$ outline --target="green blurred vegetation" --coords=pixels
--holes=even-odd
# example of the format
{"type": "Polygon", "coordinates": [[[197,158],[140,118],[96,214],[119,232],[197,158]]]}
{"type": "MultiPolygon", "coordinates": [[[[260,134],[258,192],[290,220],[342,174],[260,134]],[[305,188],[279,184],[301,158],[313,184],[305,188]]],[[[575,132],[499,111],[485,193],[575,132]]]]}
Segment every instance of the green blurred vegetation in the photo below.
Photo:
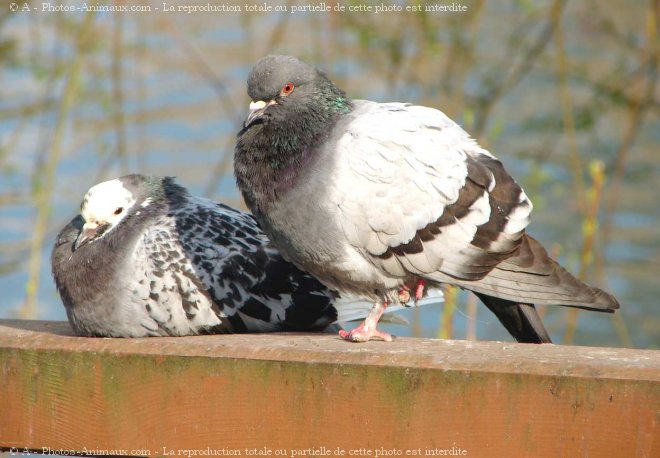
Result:
{"type": "MultiPolygon", "coordinates": [[[[0,108],[0,286],[21,293],[8,296],[9,303],[0,304],[0,316],[64,316],[48,274],[48,256],[53,234],[75,211],[84,191],[95,182],[132,171],[176,176],[195,191],[240,206],[231,175],[232,149],[236,130],[246,112],[245,75],[253,61],[270,52],[295,54],[325,69],[350,95],[382,101],[407,101],[439,108],[463,125],[484,146],[500,157],[532,198],[536,209],[530,229],[568,268],[586,280],[616,293],[622,304],[621,313],[608,317],[550,307],[543,309],[549,330],[563,343],[659,347],[660,323],[656,307],[657,277],[660,265],[657,174],[659,161],[658,2],[640,0],[627,3],[510,0],[501,2],[469,1],[467,13],[291,14],[40,13],[12,12],[0,5],[0,108]]],[[[415,316],[411,332],[452,337],[478,338],[475,297],[453,290],[436,323],[415,316]]]]}

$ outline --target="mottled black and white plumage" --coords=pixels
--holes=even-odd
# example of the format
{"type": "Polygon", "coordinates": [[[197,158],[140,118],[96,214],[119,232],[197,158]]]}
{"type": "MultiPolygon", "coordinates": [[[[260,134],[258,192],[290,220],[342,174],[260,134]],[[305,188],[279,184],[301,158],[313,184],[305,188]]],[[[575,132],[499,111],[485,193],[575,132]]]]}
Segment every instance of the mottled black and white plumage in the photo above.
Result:
{"type": "Polygon", "coordinates": [[[342,336],[358,342],[376,336],[389,340],[389,335],[376,331],[376,324],[385,306],[398,301],[402,288],[409,290],[425,282],[427,286],[450,284],[474,291],[518,341],[539,343],[551,341],[533,304],[557,304],[612,313],[619,305],[613,296],[582,283],[556,263],[538,242],[524,232],[533,206],[521,187],[510,177],[499,160],[478,145],[463,129],[437,109],[401,103],[379,103],[350,99],[321,72],[291,56],[268,56],[257,62],[248,78],[248,93],[253,101],[235,150],[235,176],[249,208],[283,255],[336,291],[355,293],[376,303],[368,320],[354,333],[342,336]]]}
{"type": "Polygon", "coordinates": [[[52,267],[55,281],[73,327],[78,335],[124,337],[163,336],[270,331],[323,331],[339,319],[364,318],[371,306],[340,298],[312,277],[282,259],[250,215],[206,199],[194,197],[170,178],[129,175],[93,186],[83,200],[81,211],[58,235],[52,254],[52,267]]]}

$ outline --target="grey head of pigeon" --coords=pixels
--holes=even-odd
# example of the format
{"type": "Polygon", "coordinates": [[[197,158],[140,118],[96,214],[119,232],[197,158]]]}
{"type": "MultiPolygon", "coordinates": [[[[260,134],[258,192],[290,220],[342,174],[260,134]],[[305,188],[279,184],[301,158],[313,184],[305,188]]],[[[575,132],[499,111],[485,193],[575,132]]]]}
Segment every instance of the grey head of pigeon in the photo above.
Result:
{"type": "Polygon", "coordinates": [[[248,181],[264,184],[255,186],[245,197],[253,211],[257,211],[277,198],[278,194],[286,191],[293,183],[297,171],[312,158],[314,145],[321,143],[339,117],[350,112],[352,108],[352,101],[324,73],[294,57],[277,55],[270,55],[259,60],[248,76],[248,94],[251,99],[250,112],[238,137],[236,151],[235,174],[241,188],[247,187],[248,181]],[[250,180],[256,174],[259,180],[250,180]]]}

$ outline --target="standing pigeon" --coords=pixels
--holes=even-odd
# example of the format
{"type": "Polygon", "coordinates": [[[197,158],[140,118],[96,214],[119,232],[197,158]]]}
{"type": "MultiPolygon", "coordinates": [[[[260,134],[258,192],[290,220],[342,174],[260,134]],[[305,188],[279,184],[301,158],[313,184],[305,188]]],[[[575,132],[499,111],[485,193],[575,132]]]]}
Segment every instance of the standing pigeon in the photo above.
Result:
{"type": "Polygon", "coordinates": [[[378,321],[387,305],[394,304],[409,290],[417,300],[427,288],[449,283],[473,291],[519,342],[541,343],[551,341],[533,304],[555,304],[611,313],[620,306],[614,297],[579,281],[554,261],[537,241],[524,232],[533,206],[521,187],[508,174],[499,160],[478,145],[462,128],[438,110],[401,103],[379,103],[350,99],[321,72],[291,56],[268,56],[258,61],[249,74],[247,88],[252,102],[235,150],[235,175],[243,197],[264,230],[284,256],[334,290],[357,294],[376,303],[364,323],[351,332],[339,331],[344,339],[363,342],[375,337],[391,341],[391,336],[376,329],[378,321]]]}
{"type": "Polygon", "coordinates": [[[80,213],[58,235],[52,254],[52,267],[55,281],[73,327],[78,335],[122,337],[165,336],[264,331],[322,331],[338,320],[364,318],[371,307],[368,303],[347,299],[343,300],[312,277],[282,259],[250,215],[202,198],[193,197],[172,179],[129,175],[93,186],[84,197],[80,213]]]}

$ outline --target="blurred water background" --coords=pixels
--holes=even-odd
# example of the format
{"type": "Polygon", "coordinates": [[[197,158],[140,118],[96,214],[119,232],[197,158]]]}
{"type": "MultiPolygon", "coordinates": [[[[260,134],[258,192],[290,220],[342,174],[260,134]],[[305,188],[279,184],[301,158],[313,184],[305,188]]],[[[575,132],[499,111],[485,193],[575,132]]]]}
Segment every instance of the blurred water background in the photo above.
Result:
{"type": "MultiPolygon", "coordinates": [[[[306,1],[242,2],[189,1],[184,6],[200,6],[203,11],[163,11],[184,3],[142,1],[138,12],[84,11],[84,6],[135,7],[139,2],[0,2],[0,318],[67,319],[50,275],[49,253],[57,231],[76,213],[83,194],[92,184],[131,172],[175,176],[195,194],[204,195],[244,209],[231,175],[234,137],[248,109],[245,80],[251,64],[267,53],[293,54],[324,69],[350,96],[381,101],[407,101],[439,108],[458,122],[499,158],[524,187],[536,206],[530,230],[569,270],[615,294],[623,306],[618,314],[576,313],[560,307],[542,308],[548,329],[557,343],[656,348],[660,347],[660,319],[657,302],[660,260],[658,163],[660,138],[658,72],[658,1],[601,2],[533,1],[522,0],[454,2],[466,11],[406,12],[405,6],[453,5],[449,2],[357,1],[311,2],[311,6],[345,6],[345,11],[291,13],[292,7],[310,5],[306,1]],[[287,12],[246,12],[246,5],[286,7],[287,12]],[[374,12],[377,7],[402,7],[400,12],[374,12]],[[372,6],[372,12],[348,12],[350,7],[372,6]],[[238,12],[205,11],[239,6],[238,12]],[[75,11],[51,11],[61,6],[75,11]]],[[[389,329],[399,335],[511,340],[496,319],[469,294],[449,290],[447,304],[405,313],[412,325],[389,329]]]]}

